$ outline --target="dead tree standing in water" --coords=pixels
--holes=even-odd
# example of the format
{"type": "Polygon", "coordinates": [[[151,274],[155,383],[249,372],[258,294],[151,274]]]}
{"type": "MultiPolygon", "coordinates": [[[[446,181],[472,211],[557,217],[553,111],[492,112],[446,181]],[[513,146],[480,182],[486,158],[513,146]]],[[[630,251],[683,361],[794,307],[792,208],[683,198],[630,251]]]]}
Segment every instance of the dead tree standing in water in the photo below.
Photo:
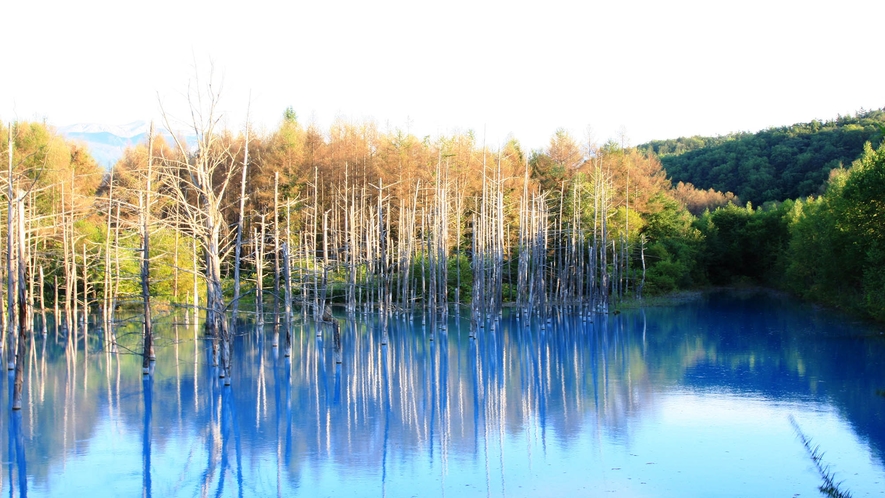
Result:
{"type": "Polygon", "coordinates": [[[225,316],[226,307],[223,296],[221,266],[225,252],[223,246],[229,235],[222,210],[224,197],[235,171],[231,145],[223,143],[216,127],[220,120],[219,109],[220,91],[214,88],[211,79],[205,90],[200,89],[200,82],[196,82],[197,89],[189,91],[187,98],[191,113],[190,125],[196,138],[197,153],[191,153],[187,144],[177,136],[168,115],[163,113],[167,128],[172,136],[180,156],[177,160],[167,161],[163,177],[168,183],[175,202],[181,209],[182,218],[176,221],[192,233],[201,244],[204,257],[206,286],[206,333],[214,338],[213,351],[217,350],[220,341],[221,373],[226,385],[230,384],[231,336],[225,316]]]}
{"type": "Polygon", "coordinates": [[[285,347],[284,356],[289,357],[291,354],[292,343],[291,304],[291,278],[289,252],[289,247],[287,241],[281,245],[284,286],[285,291],[284,308],[284,314],[283,324],[285,335],[285,347]]]}
{"type": "Polygon", "coordinates": [[[239,208],[238,219],[236,230],[235,257],[234,270],[235,274],[234,279],[234,295],[232,313],[234,325],[236,322],[239,308],[240,292],[241,284],[240,280],[241,258],[243,238],[244,220],[246,193],[246,183],[248,167],[249,137],[248,112],[247,113],[247,122],[245,134],[244,156],[240,188],[239,208]]]}
{"type": "Polygon", "coordinates": [[[25,229],[25,217],[23,201],[25,197],[25,193],[19,189],[16,197],[18,226],[17,235],[17,245],[15,249],[17,253],[18,315],[18,337],[16,354],[12,410],[18,410],[22,408],[22,391],[24,379],[24,363],[26,359],[26,341],[31,332],[30,311],[28,307],[29,300],[28,298],[27,249],[25,229]]]}
{"type": "Polygon", "coordinates": [[[139,194],[139,199],[141,215],[141,234],[142,242],[141,253],[142,257],[141,264],[141,281],[144,317],[143,334],[143,375],[150,375],[150,362],[156,358],[153,344],[150,287],[150,256],[149,251],[150,233],[150,220],[153,154],[153,123],[151,123],[148,142],[148,158],[146,188],[143,196],[139,194]]]}
{"type": "Polygon", "coordinates": [[[15,354],[16,346],[15,309],[14,274],[12,270],[13,264],[13,234],[14,212],[15,205],[13,187],[13,153],[14,144],[12,132],[13,126],[11,122],[7,128],[8,134],[8,174],[7,178],[8,186],[7,197],[8,201],[7,222],[7,300],[7,311],[9,315],[3,335],[4,342],[3,348],[7,355],[7,368],[12,371],[15,367],[15,354]]]}

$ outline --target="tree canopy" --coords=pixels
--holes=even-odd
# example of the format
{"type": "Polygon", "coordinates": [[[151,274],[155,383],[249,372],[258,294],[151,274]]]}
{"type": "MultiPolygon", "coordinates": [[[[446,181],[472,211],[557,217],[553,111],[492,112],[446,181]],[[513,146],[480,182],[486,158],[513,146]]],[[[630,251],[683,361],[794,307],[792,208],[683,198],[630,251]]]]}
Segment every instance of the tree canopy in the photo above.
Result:
{"type": "Polygon", "coordinates": [[[723,192],[732,192],[744,201],[759,205],[765,202],[801,198],[822,193],[831,170],[846,167],[861,156],[865,142],[877,144],[882,140],[881,126],[885,123],[885,109],[861,111],[852,116],[842,116],[830,121],[817,121],[767,129],[756,133],[737,133],[715,137],[688,137],[650,142],[637,147],[659,156],[668,176],[674,181],[690,183],[701,189],[711,188],[723,192]]]}

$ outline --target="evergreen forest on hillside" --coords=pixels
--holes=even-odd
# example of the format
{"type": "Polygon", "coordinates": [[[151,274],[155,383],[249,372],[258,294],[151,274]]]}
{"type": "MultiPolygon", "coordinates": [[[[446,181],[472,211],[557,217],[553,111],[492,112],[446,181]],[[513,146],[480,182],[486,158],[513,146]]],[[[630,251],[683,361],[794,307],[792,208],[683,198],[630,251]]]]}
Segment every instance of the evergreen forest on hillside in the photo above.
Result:
{"type": "Polygon", "coordinates": [[[145,315],[145,365],[150,347],[151,307],[182,306],[204,315],[207,332],[219,338],[222,375],[229,368],[230,320],[248,314],[261,323],[269,315],[288,344],[293,315],[329,321],[328,303],[337,303],[349,314],[371,311],[384,315],[426,313],[432,322],[464,306],[478,330],[507,304],[526,317],[605,312],[630,299],[701,286],[747,283],[771,286],[885,321],[885,147],[877,145],[882,111],[863,112],[854,117],[713,139],[682,139],[626,149],[613,142],[581,145],[563,130],[557,130],[544,150],[525,151],[515,139],[496,147],[483,146],[471,132],[421,139],[399,130],[380,131],[374,123],[335,122],[327,131],[302,124],[290,108],[271,132],[218,129],[217,94],[206,93],[206,107],[193,114],[196,146],[155,132],[105,172],[80,144],[66,140],[45,124],[21,121],[0,127],[0,146],[6,160],[0,230],[4,344],[29,332],[34,315],[54,311],[64,332],[77,337],[78,312],[97,311],[106,330],[112,330],[115,309],[142,309],[145,315]],[[713,168],[714,157],[727,157],[713,168]]]}
{"type": "Polygon", "coordinates": [[[668,175],[673,181],[690,183],[697,187],[733,193],[745,202],[761,205],[766,202],[803,198],[823,194],[831,171],[840,168],[847,168],[861,156],[865,142],[870,142],[876,147],[882,140],[882,127],[885,123],[885,110],[880,109],[869,111],[861,110],[853,116],[840,116],[830,121],[816,121],[768,129],[755,133],[737,133],[715,137],[686,137],[675,139],[653,141],[638,147],[659,157],[668,175]]]}

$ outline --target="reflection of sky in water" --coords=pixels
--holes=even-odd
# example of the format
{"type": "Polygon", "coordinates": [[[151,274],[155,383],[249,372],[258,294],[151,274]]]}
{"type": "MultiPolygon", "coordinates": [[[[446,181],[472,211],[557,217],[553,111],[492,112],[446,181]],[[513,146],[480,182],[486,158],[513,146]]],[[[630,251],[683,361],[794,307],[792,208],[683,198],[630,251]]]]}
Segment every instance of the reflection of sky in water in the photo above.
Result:
{"type": "MultiPolygon", "coordinates": [[[[856,497],[878,493],[883,468],[868,459],[869,451],[831,411],[732,396],[684,392],[661,393],[655,412],[634,427],[629,441],[606,434],[583,433],[569,442],[551,435],[555,442],[542,447],[535,422],[517,435],[489,434],[488,445],[476,454],[455,454],[433,460],[425,450],[389,462],[387,487],[370,465],[351,469],[322,458],[303,470],[298,487],[286,482],[278,483],[283,496],[382,495],[395,496],[456,494],[460,495],[568,496],[616,491],[622,496],[768,496],[817,495],[815,476],[786,418],[797,413],[804,430],[815,435],[815,440],[827,448],[827,460],[856,497]]],[[[86,490],[95,495],[126,494],[141,487],[142,434],[117,427],[106,417],[101,418],[87,448],[72,456],[32,493],[57,496],[76,495],[86,490]]],[[[202,480],[208,456],[202,435],[176,432],[166,447],[153,449],[154,496],[199,495],[194,483],[202,480]]],[[[270,447],[248,450],[243,490],[245,494],[266,496],[277,494],[275,453],[270,447]]],[[[228,494],[237,495],[236,480],[229,475],[228,494]]]]}
{"type": "MultiPolygon", "coordinates": [[[[145,394],[137,356],[109,356],[94,346],[88,360],[69,361],[50,333],[45,350],[39,343],[29,370],[22,426],[30,496],[128,496],[148,488],[153,496],[594,496],[818,496],[819,478],[788,420],[790,415],[824,452],[824,460],[854,497],[880,495],[885,483],[882,455],[885,398],[875,395],[876,386],[885,387],[882,340],[866,338],[867,331],[786,302],[758,296],[738,296],[678,307],[631,311],[589,324],[571,320],[542,333],[505,319],[494,333],[486,331],[474,342],[454,320],[445,334],[394,321],[389,348],[381,349],[373,321],[344,326],[344,363],[336,368],[328,340],[318,339],[311,325],[297,326],[292,360],[281,358],[249,330],[236,348],[234,389],[223,389],[205,362],[207,350],[202,340],[195,358],[192,335],[180,328],[183,339],[176,347],[168,337],[159,351],[151,394],[151,417],[145,417],[145,394]]],[[[18,461],[7,396],[3,402],[1,492],[18,496],[18,461]]]]}

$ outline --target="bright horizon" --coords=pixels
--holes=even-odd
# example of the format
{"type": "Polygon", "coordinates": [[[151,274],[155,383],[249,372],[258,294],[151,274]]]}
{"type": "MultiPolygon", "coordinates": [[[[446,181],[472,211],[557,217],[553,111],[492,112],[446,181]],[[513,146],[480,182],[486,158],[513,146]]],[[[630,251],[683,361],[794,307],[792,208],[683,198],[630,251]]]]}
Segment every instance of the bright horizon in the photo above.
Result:
{"type": "Polygon", "coordinates": [[[4,75],[0,80],[0,120],[42,120],[59,127],[79,123],[121,124],[160,119],[158,95],[174,117],[186,116],[180,97],[196,74],[205,79],[211,64],[223,81],[222,104],[228,129],[243,129],[248,105],[253,126],[269,131],[277,126],[286,107],[292,106],[303,124],[315,123],[324,131],[337,119],[376,122],[380,130],[403,129],[423,138],[470,130],[492,147],[513,136],[528,150],[544,147],[558,127],[566,129],[578,142],[586,142],[589,126],[598,144],[624,133],[631,144],[692,135],[721,135],[834,117],[885,106],[881,82],[885,73],[875,50],[882,43],[873,22],[885,16],[885,2],[852,0],[818,5],[803,2],[753,1],[734,4],[687,1],[553,2],[426,2],[383,0],[379,2],[307,2],[282,5],[262,0],[247,6],[239,2],[176,2],[160,0],[147,4],[124,4],[102,0],[75,2],[14,2],[4,8],[12,50],[3,60],[4,75]]]}

